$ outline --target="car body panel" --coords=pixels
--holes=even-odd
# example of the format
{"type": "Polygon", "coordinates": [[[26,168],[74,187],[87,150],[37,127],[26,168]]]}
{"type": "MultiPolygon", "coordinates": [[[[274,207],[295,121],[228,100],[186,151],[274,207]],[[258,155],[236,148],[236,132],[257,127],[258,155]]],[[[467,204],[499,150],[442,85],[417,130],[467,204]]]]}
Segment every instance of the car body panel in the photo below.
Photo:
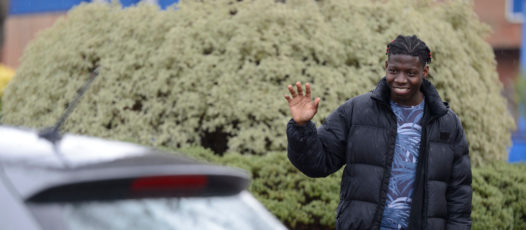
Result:
{"type": "Polygon", "coordinates": [[[70,184],[149,177],[153,176],[186,175],[204,175],[234,179],[241,178],[237,186],[240,191],[248,186],[249,174],[242,170],[196,162],[179,155],[162,153],[156,150],[133,144],[90,137],[67,135],[54,145],[50,142],[38,137],[37,133],[33,131],[7,127],[0,127],[0,145],[2,149],[0,153],[0,163],[5,175],[22,198],[27,199],[46,189],[70,184]]]}
{"type": "Polygon", "coordinates": [[[0,203],[2,204],[2,208],[0,210],[0,222],[2,226],[1,229],[15,229],[34,230],[41,229],[38,225],[30,212],[25,205],[21,202],[19,202],[20,198],[16,194],[9,185],[9,181],[6,181],[4,177],[0,177],[0,203]]]}
{"type": "MultiPolygon", "coordinates": [[[[3,229],[23,229],[27,230],[40,229],[66,230],[73,229],[68,217],[62,215],[78,208],[89,207],[93,204],[99,204],[103,207],[113,208],[113,204],[127,204],[143,209],[145,202],[153,201],[161,211],[164,202],[157,201],[168,200],[183,201],[187,203],[190,210],[202,212],[209,217],[213,212],[213,207],[196,209],[195,204],[213,204],[217,202],[227,206],[217,206],[217,217],[201,219],[211,222],[199,226],[217,226],[221,229],[230,229],[224,220],[238,226],[254,225],[261,222],[275,229],[287,229],[246,190],[251,178],[245,170],[198,162],[176,153],[167,153],[135,144],[79,135],[64,135],[54,143],[39,136],[39,131],[24,128],[0,126],[0,201],[3,205],[0,217],[3,229]],[[235,207],[239,207],[238,216],[250,219],[239,222],[232,212],[229,220],[221,219],[235,207]]],[[[149,210],[168,217],[168,222],[173,222],[172,218],[182,218],[173,213],[160,211],[156,209],[149,210]]],[[[171,229],[181,229],[176,223],[171,229]]]]}

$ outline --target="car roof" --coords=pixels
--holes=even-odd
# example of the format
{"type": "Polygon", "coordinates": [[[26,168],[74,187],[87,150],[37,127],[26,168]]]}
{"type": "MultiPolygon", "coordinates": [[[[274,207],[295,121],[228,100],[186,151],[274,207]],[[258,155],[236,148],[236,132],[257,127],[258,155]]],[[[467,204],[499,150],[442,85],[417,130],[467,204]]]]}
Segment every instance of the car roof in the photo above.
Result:
{"type": "MultiPolygon", "coordinates": [[[[197,162],[179,154],[167,153],[151,148],[135,144],[86,136],[66,134],[55,144],[39,136],[36,130],[16,127],[0,126],[0,165],[5,178],[22,198],[26,200],[49,200],[51,196],[55,199],[84,199],[88,200],[99,199],[88,194],[83,197],[74,194],[69,198],[59,198],[68,197],[68,193],[94,188],[118,187],[120,182],[124,186],[129,186],[142,178],[172,178],[162,183],[172,183],[177,180],[180,188],[195,182],[196,175],[206,180],[206,186],[193,195],[216,195],[237,193],[246,188],[249,182],[248,173],[243,170],[197,162]]],[[[112,199],[119,199],[119,195],[114,195],[112,199]]],[[[173,190],[172,194],[181,195],[173,190]]],[[[104,193],[97,197],[105,197],[104,193]]]]}
{"type": "Polygon", "coordinates": [[[24,164],[43,167],[58,168],[71,167],[75,168],[80,166],[103,162],[107,162],[123,158],[147,154],[150,150],[148,148],[138,145],[124,142],[114,141],[99,138],[76,135],[64,135],[60,141],[55,144],[39,136],[36,130],[26,128],[22,128],[2,126],[0,129],[0,147],[2,150],[0,153],[0,161],[5,163],[20,164],[24,164]],[[68,166],[63,165],[66,161],[68,166]]]}

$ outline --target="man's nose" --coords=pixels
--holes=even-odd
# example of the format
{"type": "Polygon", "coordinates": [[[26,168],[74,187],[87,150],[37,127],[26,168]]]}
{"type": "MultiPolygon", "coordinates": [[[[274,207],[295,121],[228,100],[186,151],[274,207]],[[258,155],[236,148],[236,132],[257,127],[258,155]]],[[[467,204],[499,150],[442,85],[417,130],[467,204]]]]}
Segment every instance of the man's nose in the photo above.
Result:
{"type": "Polygon", "coordinates": [[[394,80],[396,81],[394,82],[401,83],[405,83],[407,82],[407,78],[405,74],[402,72],[398,74],[397,75],[394,80]]]}

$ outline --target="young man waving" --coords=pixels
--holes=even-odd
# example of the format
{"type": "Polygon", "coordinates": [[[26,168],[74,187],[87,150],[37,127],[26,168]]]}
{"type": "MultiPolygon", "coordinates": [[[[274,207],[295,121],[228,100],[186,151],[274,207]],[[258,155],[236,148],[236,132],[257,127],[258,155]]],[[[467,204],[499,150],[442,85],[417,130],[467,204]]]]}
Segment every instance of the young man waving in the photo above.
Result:
{"type": "Polygon", "coordinates": [[[471,200],[472,196],[470,163],[467,144],[461,124],[457,116],[441,99],[435,88],[427,79],[432,54],[426,44],[415,36],[400,36],[387,45],[386,76],[380,80],[376,88],[372,91],[349,100],[337,108],[317,130],[311,119],[316,114],[320,98],[312,100],[310,85],[305,83],[305,93],[299,81],[295,87],[288,85],[290,95],[285,96],[288,102],[292,118],[287,127],[288,145],[288,157],[293,164],[306,175],[312,177],[325,177],[346,165],[343,172],[336,224],[338,230],[361,229],[471,229],[471,200]]]}

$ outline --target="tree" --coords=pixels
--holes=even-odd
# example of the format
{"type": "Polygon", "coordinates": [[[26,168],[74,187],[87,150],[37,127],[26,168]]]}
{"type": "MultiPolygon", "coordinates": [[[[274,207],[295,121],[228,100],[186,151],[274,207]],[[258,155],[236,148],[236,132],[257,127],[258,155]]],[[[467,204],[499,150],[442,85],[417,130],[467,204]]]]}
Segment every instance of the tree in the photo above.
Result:
{"type": "Polygon", "coordinates": [[[466,131],[474,164],[479,165],[489,161],[505,159],[513,123],[500,93],[502,86],[498,79],[492,49],[484,40],[489,28],[479,22],[469,3],[459,0],[441,3],[425,0],[381,1],[350,1],[344,0],[304,1],[294,0],[278,2],[272,0],[252,1],[217,0],[213,1],[183,1],[173,9],[162,11],[148,4],[122,9],[116,5],[100,3],[84,4],[74,9],[35,39],[25,51],[19,70],[4,96],[4,123],[37,127],[49,126],[57,119],[93,68],[100,67],[100,76],[65,125],[66,131],[140,142],[144,144],[174,148],[193,145],[202,145],[220,153],[225,150],[256,154],[285,149],[284,127],[289,118],[286,102],[281,97],[287,92],[286,85],[299,81],[312,83],[312,94],[322,98],[316,122],[320,122],[345,99],[370,91],[384,74],[385,45],[398,34],[416,34],[427,42],[433,52],[431,79],[441,95],[458,114],[466,131]]]}

